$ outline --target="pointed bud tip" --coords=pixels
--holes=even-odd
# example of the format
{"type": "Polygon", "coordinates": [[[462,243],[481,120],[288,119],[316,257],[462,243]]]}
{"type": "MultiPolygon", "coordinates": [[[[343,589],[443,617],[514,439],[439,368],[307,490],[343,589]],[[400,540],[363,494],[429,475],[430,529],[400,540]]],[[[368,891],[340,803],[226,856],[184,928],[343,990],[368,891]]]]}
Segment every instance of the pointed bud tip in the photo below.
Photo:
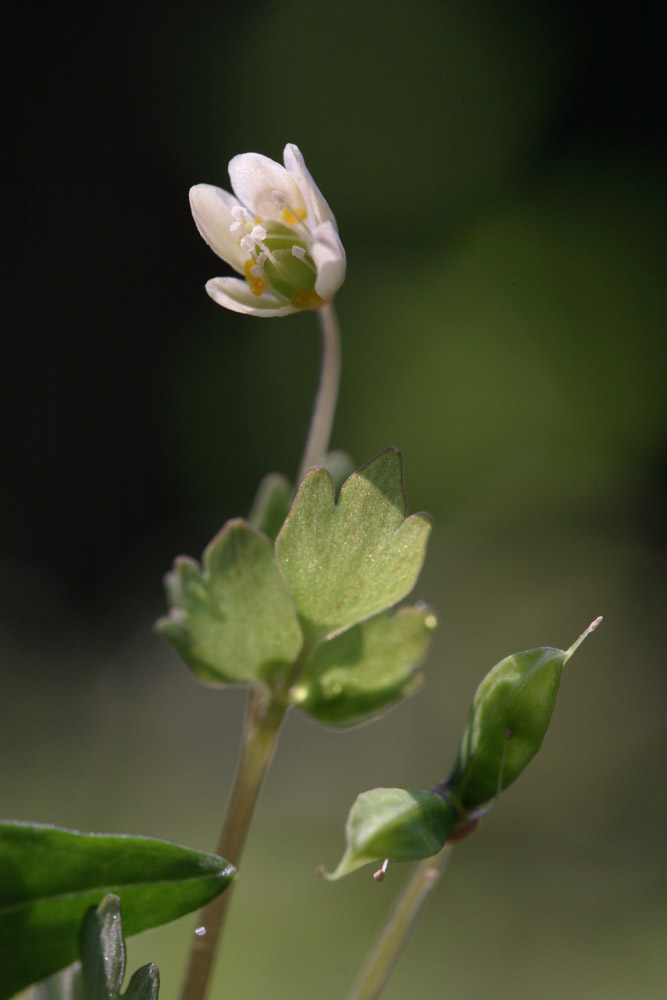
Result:
{"type": "Polygon", "coordinates": [[[603,620],[603,616],[598,616],[585,630],[566,652],[566,661],[575,652],[585,639],[590,634],[597,629],[597,628],[603,620]]]}

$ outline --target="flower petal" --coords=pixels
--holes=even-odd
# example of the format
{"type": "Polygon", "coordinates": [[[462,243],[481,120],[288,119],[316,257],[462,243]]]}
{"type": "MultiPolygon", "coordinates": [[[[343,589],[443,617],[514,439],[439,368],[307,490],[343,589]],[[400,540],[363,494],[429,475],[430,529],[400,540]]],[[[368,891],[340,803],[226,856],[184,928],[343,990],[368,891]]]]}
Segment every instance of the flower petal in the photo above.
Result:
{"type": "Polygon", "coordinates": [[[218,304],[235,312],[264,317],[283,316],[299,311],[291,304],[280,304],[276,298],[266,293],[260,296],[255,296],[250,290],[246,282],[235,278],[220,277],[211,279],[206,284],[206,290],[210,297],[218,304]]]}
{"type": "Polygon", "coordinates": [[[346,269],[346,257],[344,248],[332,221],[326,221],[312,232],[313,242],[311,250],[312,257],[317,270],[317,277],[315,283],[315,290],[320,297],[327,301],[333,297],[344,281],[346,269]]]}
{"type": "Polygon", "coordinates": [[[335,218],[328,204],[313,179],[305,164],[304,158],[296,144],[286,144],[283,155],[285,166],[298,185],[306,202],[309,224],[311,229],[327,221],[331,221],[337,230],[335,218]]]}
{"type": "Polygon", "coordinates": [[[218,256],[240,273],[244,273],[244,264],[249,258],[249,254],[242,250],[237,237],[229,229],[235,220],[231,213],[235,207],[240,207],[236,198],[220,188],[206,184],[199,184],[192,187],[189,193],[191,209],[194,220],[201,235],[205,241],[218,256]]]}
{"type": "Polygon", "coordinates": [[[298,185],[285,168],[264,155],[255,153],[247,153],[234,156],[229,164],[229,172],[232,188],[241,202],[263,219],[279,218],[284,208],[273,199],[273,192],[277,191],[284,195],[288,204],[294,209],[305,211],[307,207],[298,185]]]}

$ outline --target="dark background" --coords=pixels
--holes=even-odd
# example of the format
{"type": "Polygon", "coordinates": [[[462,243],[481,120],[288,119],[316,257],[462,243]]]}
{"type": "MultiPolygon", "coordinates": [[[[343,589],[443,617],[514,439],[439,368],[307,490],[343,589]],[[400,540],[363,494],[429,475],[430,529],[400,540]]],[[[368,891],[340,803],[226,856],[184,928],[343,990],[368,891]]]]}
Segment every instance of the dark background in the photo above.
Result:
{"type": "MultiPolygon", "coordinates": [[[[160,577],[180,550],[197,555],[226,518],[247,512],[260,476],[272,469],[295,474],[314,390],[318,347],[312,315],[268,321],[225,314],[202,291],[206,279],[226,271],[196,234],[187,205],[187,187],[200,180],[227,186],[226,163],[235,153],[255,149],[279,160],[286,140],[296,142],[337,216],[348,255],[348,279],[337,300],[344,339],[344,379],[333,442],[362,462],[390,443],[404,449],[410,507],[433,512],[437,527],[419,594],[440,608],[442,629],[428,670],[429,690],[377,726],[336,737],[294,721],[267,791],[273,840],[301,859],[294,814],[317,847],[305,870],[337,854],[347,804],[371,784],[431,785],[451,758],[474,686],[496,659],[523,646],[568,644],[600,612],[608,620],[578,655],[562,695],[560,726],[525,784],[488,824],[487,840],[450,875],[461,918],[454,929],[458,996],[482,995],[485,971],[465,957],[482,934],[495,982],[513,981],[515,997],[649,996],[657,974],[659,835],[665,807],[657,772],[664,755],[665,392],[664,4],[405,2],[260,2],[254,4],[17,6],[10,21],[8,239],[9,275],[3,372],[4,482],[0,545],[7,813],[81,828],[130,829],[211,847],[232,758],[242,695],[199,689],[149,631],[163,604],[160,577]],[[317,786],[333,788],[314,820],[308,791],[318,766],[317,786]],[[520,946],[527,956],[520,970],[506,971],[503,955],[520,946]],[[518,900],[514,937],[504,926],[507,901],[518,900]],[[574,957],[564,969],[553,952],[566,947],[574,957]],[[629,957],[612,976],[621,940],[629,957]]],[[[298,934],[339,935],[334,909],[364,906],[307,880],[302,898],[325,911],[275,943],[276,963],[298,934]]],[[[340,996],[385,906],[373,898],[374,914],[352,927],[326,996],[340,996]]],[[[285,888],[260,839],[256,865],[267,891],[262,948],[285,888]]],[[[437,997],[438,921],[398,976],[420,969],[437,997]]],[[[311,996],[326,949],[309,940],[302,995],[311,996]]],[[[397,978],[386,997],[409,995],[411,980],[397,978]]],[[[239,950],[237,980],[253,995],[239,950]]],[[[237,935],[246,933],[240,892],[237,935]]]]}

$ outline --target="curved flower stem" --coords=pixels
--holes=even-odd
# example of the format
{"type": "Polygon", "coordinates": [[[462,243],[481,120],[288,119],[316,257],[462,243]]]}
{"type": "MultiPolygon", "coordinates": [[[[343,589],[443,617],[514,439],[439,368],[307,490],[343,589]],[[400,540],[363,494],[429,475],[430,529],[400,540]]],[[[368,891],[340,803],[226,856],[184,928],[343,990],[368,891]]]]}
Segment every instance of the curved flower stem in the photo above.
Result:
{"type": "MultiPolygon", "coordinates": [[[[264,692],[252,689],[247,706],[240,757],[233,789],[216,849],[217,853],[236,866],[239,862],[261,784],[274,752],[280,727],[288,705],[264,692]]],[[[228,889],[200,911],[181,994],[181,1000],[203,1000],[209,982],[218,941],[228,907],[232,888],[228,889]]]]}
{"type": "Polygon", "coordinates": [[[340,334],[337,319],[333,305],[328,302],[317,311],[321,331],[322,349],[319,384],[313,408],[308,436],[296,483],[300,484],[308,469],[321,462],[328,448],[336,407],[341,365],[340,334]]]}
{"type": "Polygon", "coordinates": [[[347,1000],[374,1000],[380,995],[409,939],[424,906],[445,868],[452,849],[452,844],[447,844],[435,858],[426,858],[419,863],[398,900],[396,905],[347,1000]]]}

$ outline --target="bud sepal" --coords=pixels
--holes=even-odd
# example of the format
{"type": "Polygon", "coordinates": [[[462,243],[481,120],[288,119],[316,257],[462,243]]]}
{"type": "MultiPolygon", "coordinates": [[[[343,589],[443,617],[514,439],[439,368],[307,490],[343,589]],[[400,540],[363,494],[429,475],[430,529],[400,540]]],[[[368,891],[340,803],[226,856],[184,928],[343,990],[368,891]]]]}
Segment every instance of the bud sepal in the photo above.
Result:
{"type": "Polygon", "coordinates": [[[336,880],[371,862],[388,861],[411,861],[431,856],[440,850],[456,826],[458,818],[451,804],[439,795],[429,791],[394,788],[377,788],[360,794],[351,808],[346,825],[347,848],[334,873],[322,873],[327,880],[336,880]]]}

